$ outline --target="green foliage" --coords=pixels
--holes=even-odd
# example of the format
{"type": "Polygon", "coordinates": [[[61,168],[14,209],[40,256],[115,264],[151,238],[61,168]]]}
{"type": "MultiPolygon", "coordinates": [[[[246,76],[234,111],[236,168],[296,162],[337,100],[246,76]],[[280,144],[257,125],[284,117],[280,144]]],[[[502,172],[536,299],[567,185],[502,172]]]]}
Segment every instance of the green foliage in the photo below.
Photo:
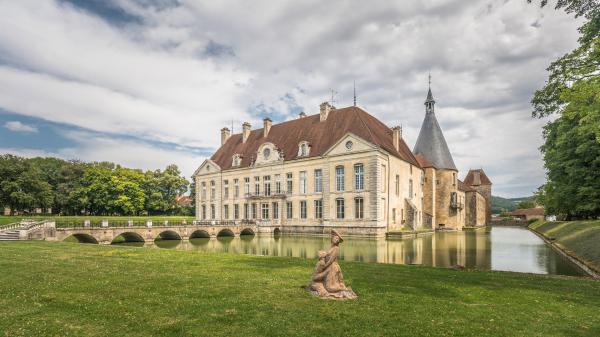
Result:
{"type": "Polygon", "coordinates": [[[492,196],[491,207],[492,205],[492,212],[496,214],[512,211],[516,209],[516,204],[510,199],[504,198],[497,196],[492,196]]]}
{"type": "Polygon", "coordinates": [[[547,171],[547,182],[536,192],[536,200],[545,206],[548,214],[565,214],[567,218],[582,217],[586,218],[600,216],[600,5],[595,1],[559,0],[556,7],[589,19],[580,29],[579,47],[552,63],[548,69],[549,79],[544,87],[536,92],[532,100],[534,118],[555,114],[559,117],[545,126],[543,133],[545,142],[541,149],[547,171]]]}
{"type": "Polygon", "coordinates": [[[534,208],[536,205],[534,201],[532,200],[527,199],[521,201],[517,204],[517,208],[520,209],[525,209],[534,208]]]}
{"type": "Polygon", "coordinates": [[[188,182],[180,173],[176,165],[170,165],[163,171],[159,170],[144,172],[140,170],[125,168],[108,162],[94,163],[85,163],[78,161],[66,161],[55,158],[38,158],[26,159],[10,155],[0,156],[0,204],[9,207],[14,211],[29,213],[37,208],[51,208],[56,214],[77,215],[86,214],[95,215],[181,214],[182,210],[177,206],[176,197],[186,192],[188,187],[188,182]]]}

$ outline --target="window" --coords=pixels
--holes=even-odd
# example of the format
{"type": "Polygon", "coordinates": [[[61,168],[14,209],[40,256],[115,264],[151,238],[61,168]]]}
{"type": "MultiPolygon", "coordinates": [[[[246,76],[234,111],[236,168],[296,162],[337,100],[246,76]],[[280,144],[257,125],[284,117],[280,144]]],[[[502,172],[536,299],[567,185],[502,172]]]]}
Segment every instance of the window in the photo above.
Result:
{"type": "Polygon", "coordinates": [[[256,219],[257,217],[257,205],[256,203],[252,203],[252,219],[256,219]]]}
{"type": "Polygon", "coordinates": [[[264,195],[266,196],[270,196],[271,194],[271,183],[270,176],[264,176],[263,179],[264,191],[264,195]]]}
{"type": "Polygon", "coordinates": [[[229,205],[224,205],[224,219],[228,220],[229,218],[229,205]]]}
{"type": "Polygon", "coordinates": [[[260,178],[259,176],[255,176],[254,179],[255,184],[254,188],[254,194],[258,196],[259,194],[260,196],[260,178]]]}
{"type": "Polygon", "coordinates": [[[246,203],[244,203],[244,219],[248,220],[249,218],[249,205],[246,203]]]}
{"type": "Polygon", "coordinates": [[[399,175],[396,175],[395,178],[395,192],[396,196],[399,196],[400,190],[400,180],[399,175]]]}
{"type": "Polygon", "coordinates": [[[381,190],[382,192],[386,192],[387,178],[387,172],[386,167],[385,165],[381,165],[381,178],[382,176],[381,182],[382,180],[381,190]]]}
{"type": "Polygon", "coordinates": [[[234,198],[238,198],[239,196],[239,179],[234,179],[234,198]]]}
{"type": "Polygon", "coordinates": [[[320,199],[314,201],[315,215],[315,219],[322,219],[323,217],[323,203],[322,199],[320,199]]]}
{"type": "Polygon", "coordinates": [[[202,182],[201,185],[201,199],[204,200],[206,199],[206,182],[202,182]]]}
{"type": "Polygon", "coordinates": [[[234,204],[234,219],[237,220],[239,219],[239,204],[234,204]]]}
{"type": "Polygon", "coordinates": [[[241,165],[241,158],[239,154],[234,154],[232,158],[232,166],[236,167],[241,165]]]}
{"type": "Polygon", "coordinates": [[[354,164],[355,184],[355,190],[363,190],[364,188],[364,169],[363,164],[356,164],[355,166],[354,164]]]}
{"type": "Polygon", "coordinates": [[[358,197],[354,199],[355,203],[355,218],[358,219],[363,219],[364,217],[364,201],[362,197],[358,197]]]}
{"type": "Polygon", "coordinates": [[[270,156],[271,152],[272,151],[268,148],[265,148],[263,151],[263,155],[265,160],[268,160],[270,156]]]}
{"type": "Polygon", "coordinates": [[[392,223],[396,223],[396,208],[393,208],[392,213],[392,223]]]}
{"type": "Polygon", "coordinates": [[[262,203],[261,205],[261,209],[262,219],[269,219],[269,204],[267,203],[262,203]]]}
{"type": "Polygon", "coordinates": [[[409,198],[412,199],[413,195],[413,180],[411,179],[409,179],[409,198]]]}
{"type": "Polygon", "coordinates": [[[337,166],[336,169],[336,191],[340,192],[344,191],[344,167],[342,166],[337,166]]]}
{"type": "Polygon", "coordinates": [[[339,219],[344,219],[345,214],[344,199],[340,198],[338,199],[336,199],[336,217],[339,219]]]}
{"type": "Polygon", "coordinates": [[[224,192],[224,199],[227,199],[229,194],[229,184],[228,180],[224,180],[223,182],[224,192]]]}
{"type": "Polygon", "coordinates": [[[245,196],[248,196],[250,193],[250,179],[249,177],[245,177],[244,180],[244,192],[245,196]]]}
{"type": "Polygon", "coordinates": [[[210,183],[211,188],[210,193],[210,197],[212,201],[215,197],[215,183],[216,182],[212,181],[210,183]]]}
{"type": "Polygon", "coordinates": [[[301,201],[300,202],[300,218],[302,219],[306,219],[307,217],[307,204],[305,200],[301,201]]]}
{"type": "Polygon", "coordinates": [[[457,185],[456,184],[456,173],[453,173],[453,186],[457,185]]]}
{"type": "Polygon", "coordinates": [[[317,193],[321,193],[323,192],[322,175],[322,171],[321,169],[317,169],[315,170],[314,171],[314,192],[317,193]]]}
{"type": "Polygon", "coordinates": [[[207,219],[206,212],[206,206],[204,205],[201,206],[202,219],[205,220],[207,219]]]}
{"type": "Polygon", "coordinates": [[[413,166],[412,165],[408,165],[410,166],[410,173],[412,176],[413,170],[413,166]]]}
{"type": "Polygon", "coordinates": [[[286,205],[286,213],[287,219],[292,219],[293,217],[293,206],[292,202],[287,202],[286,205]]]}
{"type": "Polygon", "coordinates": [[[300,191],[298,192],[301,194],[306,194],[306,171],[300,171],[299,176],[299,187],[300,191]]]}
{"type": "Polygon", "coordinates": [[[279,203],[277,202],[273,202],[272,205],[273,219],[279,219],[279,203]]]}
{"type": "Polygon", "coordinates": [[[293,188],[293,174],[291,173],[287,173],[287,194],[292,194],[293,188]]]}
{"type": "Polygon", "coordinates": [[[298,156],[302,157],[310,155],[309,154],[309,147],[307,143],[308,142],[303,142],[299,145],[299,149],[298,156]]]}
{"type": "Polygon", "coordinates": [[[276,174],[274,177],[275,183],[275,194],[281,194],[281,178],[280,174],[276,174]]]}
{"type": "Polygon", "coordinates": [[[211,218],[213,221],[216,217],[216,212],[215,205],[213,204],[211,204],[211,218]]]}

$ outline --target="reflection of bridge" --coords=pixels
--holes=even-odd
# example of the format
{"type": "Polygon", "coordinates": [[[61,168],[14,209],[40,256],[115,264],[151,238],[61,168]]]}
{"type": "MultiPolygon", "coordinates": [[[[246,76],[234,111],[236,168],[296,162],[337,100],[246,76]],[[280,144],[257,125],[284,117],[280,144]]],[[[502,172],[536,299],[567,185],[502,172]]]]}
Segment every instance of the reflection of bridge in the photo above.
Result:
{"type": "Polygon", "coordinates": [[[259,232],[271,232],[272,228],[260,228],[255,222],[245,221],[200,221],[189,224],[184,222],[171,224],[164,222],[154,226],[150,220],[142,224],[131,221],[126,223],[118,222],[111,224],[106,220],[99,224],[91,224],[89,220],[80,224],[61,224],[57,225],[55,221],[40,221],[36,227],[31,227],[37,232],[23,234],[19,239],[32,239],[35,233],[35,238],[51,241],[62,241],[70,237],[75,238],[78,242],[109,244],[119,237],[120,242],[152,242],[157,239],[174,240],[187,240],[193,238],[204,238],[226,236],[254,235],[259,232]]]}

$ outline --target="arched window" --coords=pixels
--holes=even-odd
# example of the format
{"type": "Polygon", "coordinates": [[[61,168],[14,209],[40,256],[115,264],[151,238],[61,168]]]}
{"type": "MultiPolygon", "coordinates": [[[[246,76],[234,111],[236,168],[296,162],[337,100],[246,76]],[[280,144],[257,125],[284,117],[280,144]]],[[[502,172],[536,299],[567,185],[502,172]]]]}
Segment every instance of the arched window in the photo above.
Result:
{"type": "Polygon", "coordinates": [[[232,158],[232,165],[233,167],[237,167],[241,165],[241,156],[238,154],[234,154],[232,158]]]}

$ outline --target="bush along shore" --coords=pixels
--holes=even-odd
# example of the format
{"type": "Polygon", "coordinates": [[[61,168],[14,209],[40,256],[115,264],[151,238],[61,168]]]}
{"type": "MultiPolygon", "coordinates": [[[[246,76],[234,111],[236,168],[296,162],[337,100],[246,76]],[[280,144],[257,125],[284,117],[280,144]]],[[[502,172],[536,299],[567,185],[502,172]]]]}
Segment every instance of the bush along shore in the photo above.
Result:
{"type": "Polygon", "coordinates": [[[600,277],[600,221],[595,220],[589,221],[556,221],[552,222],[540,221],[530,224],[529,228],[540,236],[553,246],[573,260],[589,273],[596,278],[600,277]]]}
{"type": "Polygon", "coordinates": [[[316,263],[308,259],[178,251],[35,241],[17,242],[0,242],[0,318],[0,331],[9,336],[240,336],[380,336],[384,335],[431,336],[600,336],[598,312],[600,305],[600,282],[589,278],[445,269],[400,265],[340,261],[346,282],[359,296],[353,301],[321,300],[304,290],[316,263]]]}

